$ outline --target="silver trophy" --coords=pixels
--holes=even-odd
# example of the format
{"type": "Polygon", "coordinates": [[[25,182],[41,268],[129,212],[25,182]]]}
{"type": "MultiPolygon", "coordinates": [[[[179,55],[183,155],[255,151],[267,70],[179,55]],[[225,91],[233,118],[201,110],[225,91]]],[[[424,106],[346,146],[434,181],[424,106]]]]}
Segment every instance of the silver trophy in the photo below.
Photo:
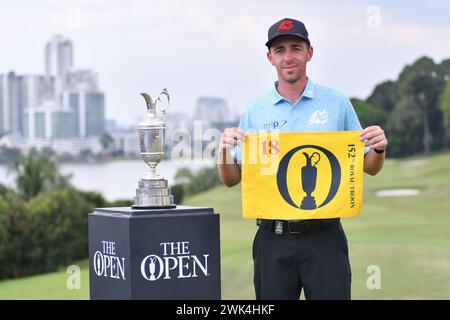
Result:
{"type": "Polygon", "coordinates": [[[173,196],[170,193],[167,180],[160,176],[156,171],[156,167],[164,157],[165,133],[166,128],[165,123],[165,112],[169,105],[170,99],[167,89],[163,89],[154,101],[147,93],[141,93],[145,100],[147,105],[147,114],[145,120],[138,125],[139,139],[141,154],[144,162],[148,164],[150,168],[150,172],[140,179],[136,193],[133,208],[139,209],[158,208],[171,208],[175,207],[173,196]],[[167,106],[163,109],[161,109],[162,117],[158,118],[156,112],[156,103],[162,100],[163,95],[167,98],[167,106]]]}

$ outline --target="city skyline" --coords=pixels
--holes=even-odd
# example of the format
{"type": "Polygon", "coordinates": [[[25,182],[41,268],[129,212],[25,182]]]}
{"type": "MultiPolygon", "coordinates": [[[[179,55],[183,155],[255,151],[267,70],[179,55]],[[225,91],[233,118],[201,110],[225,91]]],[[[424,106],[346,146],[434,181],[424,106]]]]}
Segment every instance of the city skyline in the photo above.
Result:
{"type": "Polygon", "coordinates": [[[6,74],[0,74],[0,133],[8,135],[16,144],[26,148],[33,146],[39,148],[50,147],[59,153],[78,153],[86,149],[99,152],[102,148],[99,138],[105,131],[105,118],[104,93],[98,89],[97,76],[91,69],[77,69],[73,63],[73,46],[71,40],[60,35],[54,35],[45,45],[45,61],[44,65],[45,73],[36,75],[21,75],[11,71],[6,74]]]}
{"type": "Polygon", "coordinates": [[[2,21],[0,35],[10,47],[0,53],[0,73],[4,74],[11,70],[21,74],[42,74],[43,42],[54,34],[60,34],[72,40],[77,50],[73,58],[74,63],[81,68],[92,67],[98,72],[100,85],[106,96],[106,117],[128,126],[134,126],[141,119],[143,110],[140,92],[144,91],[155,94],[164,87],[168,88],[173,102],[168,112],[185,112],[192,115],[198,98],[202,96],[224,97],[234,113],[240,113],[253,98],[270,90],[276,74],[265,58],[266,50],[264,46],[267,29],[274,21],[287,16],[303,20],[308,28],[315,52],[307,73],[314,82],[334,88],[351,97],[366,98],[377,83],[396,78],[401,69],[425,54],[438,62],[449,56],[450,46],[445,40],[450,32],[450,26],[446,18],[449,6],[443,0],[432,3],[406,2],[400,3],[357,1],[332,2],[320,1],[314,4],[296,1],[286,1],[282,8],[274,2],[261,4],[255,1],[212,4],[206,1],[135,1],[128,5],[117,1],[75,1],[68,5],[53,1],[44,1],[38,5],[28,1],[12,5],[1,2],[2,21]],[[14,33],[8,32],[14,27],[14,33]]]}

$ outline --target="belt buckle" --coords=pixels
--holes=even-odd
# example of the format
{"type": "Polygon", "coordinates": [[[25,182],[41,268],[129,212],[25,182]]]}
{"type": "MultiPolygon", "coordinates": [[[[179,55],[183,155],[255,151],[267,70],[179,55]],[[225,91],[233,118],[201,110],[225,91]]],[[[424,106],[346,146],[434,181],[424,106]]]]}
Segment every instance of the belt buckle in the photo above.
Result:
{"type": "Polygon", "coordinates": [[[304,232],[300,231],[292,231],[291,228],[291,224],[296,223],[302,223],[302,224],[305,222],[301,221],[288,221],[288,232],[291,234],[301,234],[304,232]]]}
{"type": "Polygon", "coordinates": [[[283,235],[283,221],[274,221],[274,233],[278,235],[283,235]]]}

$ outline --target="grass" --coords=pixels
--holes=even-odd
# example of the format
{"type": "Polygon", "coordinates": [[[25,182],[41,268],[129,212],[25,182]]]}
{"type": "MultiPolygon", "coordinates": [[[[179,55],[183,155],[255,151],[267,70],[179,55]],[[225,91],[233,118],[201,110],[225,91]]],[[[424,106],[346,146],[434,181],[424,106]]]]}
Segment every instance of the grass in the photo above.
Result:
{"type": "MultiPolygon", "coordinates": [[[[352,299],[450,299],[450,153],[434,155],[430,157],[417,157],[401,160],[388,160],[382,172],[375,177],[365,176],[364,201],[363,209],[360,216],[342,220],[349,242],[350,258],[352,266],[352,299]],[[417,188],[421,190],[420,196],[379,198],[374,195],[377,190],[395,188],[417,188]],[[373,264],[381,269],[381,289],[369,290],[366,284],[370,275],[367,271],[373,264]]],[[[241,216],[241,201],[240,186],[233,188],[218,187],[185,200],[185,205],[212,207],[220,214],[221,224],[222,299],[254,299],[252,280],[253,274],[253,263],[251,259],[251,246],[256,229],[254,220],[244,220],[241,216]]],[[[16,280],[0,281],[0,299],[89,299],[87,260],[79,263],[81,270],[81,290],[69,290],[65,287],[68,276],[65,269],[53,273],[16,280]]]]}

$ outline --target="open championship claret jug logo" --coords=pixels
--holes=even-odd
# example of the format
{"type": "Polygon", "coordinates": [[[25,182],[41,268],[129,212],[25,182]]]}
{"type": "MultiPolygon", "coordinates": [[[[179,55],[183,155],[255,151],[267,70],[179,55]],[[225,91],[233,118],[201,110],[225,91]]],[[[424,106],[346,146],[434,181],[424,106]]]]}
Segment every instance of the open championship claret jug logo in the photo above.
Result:
{"type": "Polygon", "coordinates": [[[307,145],[297,147],[289,151],[281,160],[278,168],[277,177],[277,181],[278,189],[283,199],[293,207],[305,210],[312,210],[325,205],[331,201],[336,194],[340,184],[341,172],[339,163],[335,156],[329,151],[319,146],[307,145]],[[322,203],[317,206],[315,199],[312,195],[316,188],[317,182],[317,165],[321,159],[319,152],[314,152],[309,155],[307,152],[302,152],[306,159],[306,165],[301,168],[301,185],[304,193],[306,194],[301,201],[300,207],[295,203],[291,197],[287,185],[287,176],[288,166],[291,159],[297,152],[307,148],[312,148],[321,151],[328,159],[331,166],[331,184],[326,198],[322,203]]]}
{"type": "Polygon", "coordinates": [[[153,282],[159,279],[168,280],[174,278],[178,279],[185,278],[189,278],[206,277],[210,276],[208,269],[208,259],[211,254],[192,254],[189,241],[183,241],[179,242],[162,242],[161,245],[162,252],[158,254],[153,253],[145,256],[141,262],[140,269],[143,279],[153,282]]]}
{"type": "Polygon", "coordinates": [[[282,219],[316,219],[354,216],[359,213],[362,203],[364,145],[359,140],[359,131],[341,132],[295,133],[247,133],[244,145],[242,172],[243,213],[245,218],[282,219]]]}

